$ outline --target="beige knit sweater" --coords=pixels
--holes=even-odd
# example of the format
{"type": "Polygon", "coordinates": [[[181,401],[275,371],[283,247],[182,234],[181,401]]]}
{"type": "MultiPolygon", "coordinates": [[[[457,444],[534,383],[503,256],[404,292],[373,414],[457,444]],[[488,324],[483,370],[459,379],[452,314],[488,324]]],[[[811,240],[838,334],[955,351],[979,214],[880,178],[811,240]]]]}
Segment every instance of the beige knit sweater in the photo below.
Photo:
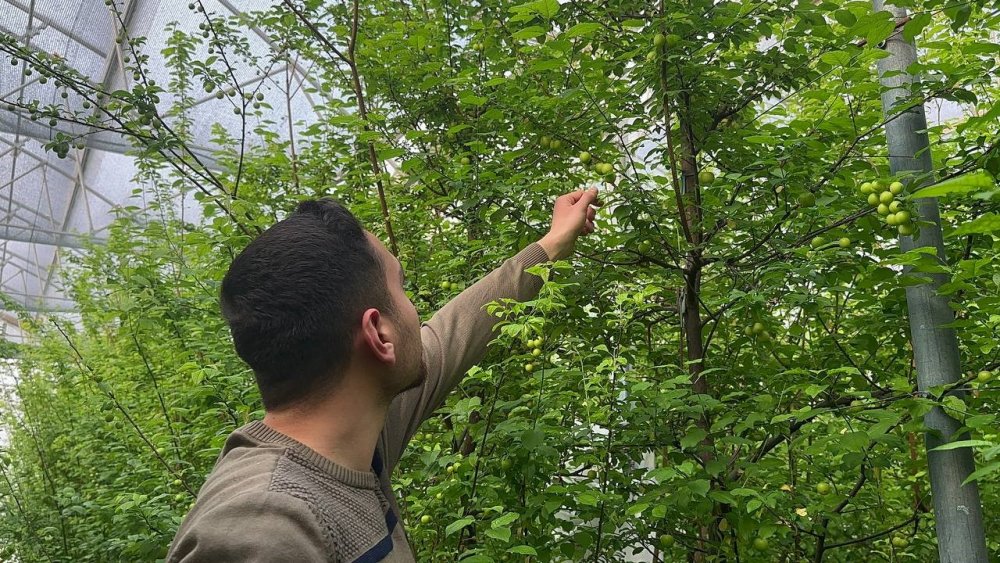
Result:
{"type": "Polygon", "coordinates": [[[505,297],[525,301],[536,296],[542,284],[541,278],[524,272],[526,268],[549,260],[543,248],[535,242],[454,298],[421,327],[423,355],[428,371],[425,383],[398,396],[392,402],[376,447],[371,471],[361,472],[337,464],[298,442],[256,420],[232,432],[217,461],[200,492],[197,501],[180,526],[167,557],[167,563],[276,562],[409,562],[415,559],[400,518],[400,512],[390,484],[391,475],[409,441],[424,421],[439,409],[470,367],[481,360],[494,335],[496,318],[485,312],[485,304],[505,297]]]}

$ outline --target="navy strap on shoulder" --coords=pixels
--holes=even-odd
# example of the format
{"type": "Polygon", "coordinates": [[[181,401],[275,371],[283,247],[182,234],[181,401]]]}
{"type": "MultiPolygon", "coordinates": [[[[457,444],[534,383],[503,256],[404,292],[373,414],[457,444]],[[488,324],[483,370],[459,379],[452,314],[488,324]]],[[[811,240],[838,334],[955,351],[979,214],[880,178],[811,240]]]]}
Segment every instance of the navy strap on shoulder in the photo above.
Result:
{"type": "MultiPolygon", "coordinates": [[[[388,534],[374,546],[355,560],[355,563],[375,563],[380,561],[392,551],[393,547],[392,534],[394,529],[398,522],[396,515],[390,506],[385,516],[386,526],[388,534]]],[[[380,476],[383,465],[380,455],[376,448],[373,456],[372,465],[372,469],[380,476]]]]}

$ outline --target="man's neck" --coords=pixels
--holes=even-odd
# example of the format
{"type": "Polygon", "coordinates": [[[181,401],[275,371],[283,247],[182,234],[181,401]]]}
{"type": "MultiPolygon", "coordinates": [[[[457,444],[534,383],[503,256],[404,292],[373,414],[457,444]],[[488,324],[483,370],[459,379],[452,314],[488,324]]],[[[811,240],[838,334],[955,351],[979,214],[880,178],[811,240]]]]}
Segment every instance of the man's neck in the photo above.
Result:
{"type": "Polygon", "coordinates": [[[371,393],[351,389],[339,388],[330,399],[320,404],[300,409],[293,408],[265,414],[263,422],[268,426],[298,441],[339,465],[358,471],[366,471],[370,469],[378,437],[383,428],[388,407],[387,403],[371,399],[371,393]]]}

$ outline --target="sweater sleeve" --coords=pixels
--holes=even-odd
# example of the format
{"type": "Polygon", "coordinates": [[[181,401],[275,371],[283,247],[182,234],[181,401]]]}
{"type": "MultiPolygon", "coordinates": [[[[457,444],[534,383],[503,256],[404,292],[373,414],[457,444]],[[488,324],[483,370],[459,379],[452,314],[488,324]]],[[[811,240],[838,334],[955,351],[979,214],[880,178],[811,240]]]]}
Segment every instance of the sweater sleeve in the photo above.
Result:
{"type": "Polygon", "coordinates": [[[495,325],[497,318],[489,314],[485,307],[490,302],[505,298],[525,301],[536,297],[543,283],[541,277],[525,272],[526,268],[548,261],[548,255],[539,244],[534,242],[454,298],[421,327],[423,358],[427,371],[427,378],[423,384],[396,397],[390,405],[383,434],[386,450],[386,463],[390,470],[396,465],[406,445],[421,423],[442,406],[447,396],[457,385],[468,370],[483,358],[489,343],[496,335],[495,325]]]}
{"type": "Polygon", "coordinates": [[[287,495],[256,491],[238,495],[210,509],[180,530],[167,557],[167,563],[216,563],[235,562],[316,563],[328,561],[323,535],[313,514],[305,503],[287,495]]]}

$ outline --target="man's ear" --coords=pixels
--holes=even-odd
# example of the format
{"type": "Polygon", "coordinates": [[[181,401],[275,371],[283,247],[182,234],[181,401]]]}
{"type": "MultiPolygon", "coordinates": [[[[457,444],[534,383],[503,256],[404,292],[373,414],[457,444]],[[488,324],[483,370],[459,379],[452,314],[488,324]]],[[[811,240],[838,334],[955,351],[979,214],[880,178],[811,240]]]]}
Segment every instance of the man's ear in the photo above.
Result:
{"type": "Polygon", "coordinates": [[[391,365],[396,362],[395,347],[393,342],[394,336],[391,323],[378,309],[370,308],[363,313],[362,324],[360,334],[362,345],[379,361],[391,365]]]}

